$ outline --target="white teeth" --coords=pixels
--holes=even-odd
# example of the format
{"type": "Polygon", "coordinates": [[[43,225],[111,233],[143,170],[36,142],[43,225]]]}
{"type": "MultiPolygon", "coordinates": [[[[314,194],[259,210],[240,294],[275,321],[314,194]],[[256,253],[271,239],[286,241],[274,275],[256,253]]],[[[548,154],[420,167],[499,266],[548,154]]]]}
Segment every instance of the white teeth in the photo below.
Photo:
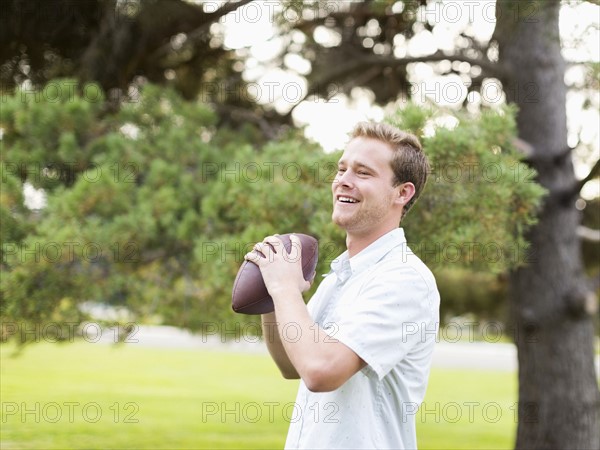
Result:
{"type": "Polygon", "coordinates": [[[340,196],[339,198],[338,196],[338,201],[345,202],[353,203],[357,203],[357,201],[351,198],[347,197],[340,196]]]}

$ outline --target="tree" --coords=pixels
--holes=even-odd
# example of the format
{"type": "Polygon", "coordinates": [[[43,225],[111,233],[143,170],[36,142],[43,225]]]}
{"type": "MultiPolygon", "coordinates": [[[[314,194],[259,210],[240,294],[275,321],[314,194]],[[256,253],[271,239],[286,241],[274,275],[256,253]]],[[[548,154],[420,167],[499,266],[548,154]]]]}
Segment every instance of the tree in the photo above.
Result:
{"type": "MultiPolygon", "coordinates": [[[[548,193],[536,227],[527,232],[531,245],[528,252],[530,263],[510,272],[510,300],[514,330],[519,356],[519,421],[516,448],[598,448],[600,440],[600,399],[593,360],[593,315],[599,310],[595,291],[600,283],[585,279],[578,235],[581,215],[574,205],[583,185],[598,175],[600,163],[596,163],[587,177],[577,181],[573,169],[572,150],[567,143],[566,112],[565,62],[561,54],[558,21],[560,0],[530,1],[498,0],[495,8],[496,28],[489,42],[481,42],[467,26],[457,37],[452,51],[433,50],[417,56],[405,53],[410,41],[419,33],[431,33],[443,25],[445,3],[420,0],[411,2],[371,1],[329,4],[323,1],[308,5],[291,1],[286,5],[301,18],[289,27],[304,34],[306,43],[300,53],[312,63],[307,95],[350,94],[355,87],[368,88],[379,104],[402,101],[415,92],[413,68],[416,64],[429,63],[434,74],[461,80],[469,94],[462,97],[466,105],[469,98],[481,98],[480,106],[486,107],[484,90],[487,82],[495,80],[503,86],[507,101],[518,106],[518,145],[548,193]]],[[[458,2],[451,2],[456,12],[458,2]]]]}
{"type": "Polygon", "coordinates": [[[497,25],[494,37],[499,46],[499,59],[510,75],[503,78],[508,101],[519,104],[520,110],[517,120],[520,138],[530,146],[529,162],[538,172],[540,182],[548,191],[538,225],[527,234],[532,246],[531,264],[511,273],[511,301],[519,363],[519,410],[521,419],[517,433],[517,448],[594,448],[600,445],[600,395],[593,363],[593,316],[598,309],[596,296],[585,278],[577,232],[581,218],[575,204],[584,181],[575,178],[571,153],[567,140],[566,115],[566,88],[564,83],[565,63],[561,53],[558,22],[560,4],[558,0],[532,3],[536,19],[531,21],[524,10],[518,11],[519,4],[502,0],[497,3],[497,25]],[[531,87],[535,87],[535,101],[525,101],[531,87]]]}
{"type": "MultiPolygon", "coordinates": [[[[157,317],[163,322],[198,330],[206,323],[235,321],[229,307],[230,283],[250,243],[276,231],[271,223],[299,230],[308,229],[306,212],[283,217],[283,207],[313,209],[312,202],[320,201],[326,192],[310,188],[320,180],[308,177],[308,160],[317,170],[325,155],[298,137],[257,149],[259,131],[249,125],[244,132],[217,127],[215,113],[206,105],[187,102],[174,92],[148,84],[135,102],[124,103],[116,114],[105,115],[102,89],[90,84],[78,94],[75,80],[55,80],[40,89],[37,95],[19,90],[5,100],[0,117],[3,132],[1,209],[3,221],[1,303],[3,322],[13,324],[3,331],[13,338],[22,337],[14,330],[28,326],[37,331],[50,322],[77,324],[88,318],[82,305],[87,299],[130,309],[135,320],[147,321],[157,317]],[[288,173],[273,170],[272,182],[281,185],[265,212],[264,192],[270,185],[256,183],[273,160],[280,164],[290,157],[292,177],[300,168],[306,179],[287,183],[281,178],[288,173]],[[23,183],[46,192],[47,207],[29,212],[23,205],[23,183]],[[248,227],[254,218],[258,224],[248,227]]],[[[70,339],[68,327],[55,333],[70,339]]],[[[33,332],[29,340],[41,339],[33,332]]]]}
{"type": "Polygon", "coordinates": [[[188,100],[194,99],[200,94],[215,105],[220,122],[238,126],[249,121],[259,124],[265,136],[272,138],[282,120],[275,115],[256,107],[245,92],[246,84],[242,78],[237,55],[225,47],[219,34],[212,31],[224,17],[254,0],[229,1],[219,5],[215,2],[194,3],[182,0],[7,0],[0,3],[0,91],[9,93],[17,86],[38,89],[52,79],[61,78],[76,79],[79,83],[95,82],[107,93],[105,109],[116,110],[120,102],[136,96],[140,82],[144,80],[156,84],[170,86],[188,100]],[[212,89],[217,82],[222,89],[212,89]]]}
{"type": "Polygon", "coordinates": [[[29,80],[39,87],[51,78],[75,76],[82,81],[96,81],[107,93],[117,88],[124,96],[136,76],[143,76],[151,82],[164,84],[169,78],[176,78],[178,90],[187,98],[193,98],[202,82],[206,80],[206,71],[220,66],[228,52],[222,45],[211,42],[210,27],[226,15],[251,1],[230,2],[211,12],[202,6],[179,0],[160,0],[140,1],[57,0],[43,1],[9,0],[2,3],[2,44],[0,48],[0,61],[2,65],[2,82],[5,89],[29,80]],[[169,71],[179,72],[170,75],[169,71]]]}
{"type": "MultiPolygon", "coordinates": [[[[297,133],[259,147],[254,143],[257,130],[250,125],[244,133],[216,127],[214,113],[205,105],[187,102],[172,91],[147,84],[136,102],[124,103],[117,114],[104,115],[101,89],[92,85],[82,88],[88,97],[78,94],[73,79],[49,82],[57,94],[47,97],[48,87],[41,88],[39,97],[19,90],[5,102],[0,118],[3,131],[1,215],[9,219],[2,228],[2,278],[0,288],[4,338],[21,339],[23,328],[48,333],[47,323],[62,323],[64,328],[52,327],[53,339],[71,339],[74,326],[87,319],[86,300],[127,308],[136,322],[156,321],[207,332],[234,330],[258,331],[257,318],[233,315],[230,306],[231,285],[244,254],[263,236],[288,230],[316,235],[320,242],[319,273],[326,272],[333,258],[344,250],[344,235],[330,221],[330,188],[338,154],[327,154],[297,133]],[[28,211],[21,202],[24,182],[46,191],[48,206],[38,211],[28,211]]],[[[433,184],[426,199],[412,211],[414,250],[431,258],[427,262],[433,265],[443,262],[436,247],[428,247],[426,242],[492,242],[497,246],[490,251],[479,246],[451,249],[456,264],[498,272],[521,262],[513,252],[515,240],[522,242],[522,231],[532,223],[542,190],[532,180],[511,144],[516,128],[511,110],[484,114],[478,119],[463,117],[452,131],[440,126],[433,137],[422,136],[426,124],[436,116],[414,106],[389,119],[421,135],[435,164],[444,165],[457,159],[495,167],[495,184],[480,176],[469,177],[468,186],[450,177],[433,184]],[[434,218],[441,215],[461,226],[440,228],[434,218]],[[475,207],[482,213],[481,221],[469,221],[475,207]]],[[[29,333],[29,340],[41,339],[39,334],[29,333]]]]}

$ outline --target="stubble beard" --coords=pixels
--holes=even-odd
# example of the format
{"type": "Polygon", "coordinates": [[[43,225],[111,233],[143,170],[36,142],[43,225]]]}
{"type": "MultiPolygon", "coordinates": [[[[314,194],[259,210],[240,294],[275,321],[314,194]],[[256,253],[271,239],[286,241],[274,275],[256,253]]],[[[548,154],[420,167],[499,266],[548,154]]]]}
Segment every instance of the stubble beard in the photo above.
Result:
{"type": "Polygon", "coordinates": [[[372,228],[383,221],[388,209],[387,204],[389,203],[384,200],[378,205],[373,205],[372,207],[365,209],[362,208],[362,203],[358,205],[359,210],[353,214],[339,214],[336,218],[335,209],[335,205],[332,215],[332,221],[341,228],[346,230],[347,232],[358,231],[372,228]]]}

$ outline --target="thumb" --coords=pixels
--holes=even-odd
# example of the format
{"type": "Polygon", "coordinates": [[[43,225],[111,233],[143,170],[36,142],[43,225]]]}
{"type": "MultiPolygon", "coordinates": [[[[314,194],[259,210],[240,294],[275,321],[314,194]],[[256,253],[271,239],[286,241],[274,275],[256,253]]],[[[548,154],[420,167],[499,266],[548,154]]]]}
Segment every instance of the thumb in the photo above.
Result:
{"type": "Polygon", "coordinates": [[[296,261],[300,263],[301,286],[300,287],[301,291],[304,292],[310,289],[313,280],[308,281],[304,279],[301,258],[302,260],[302,243],[299,237],[295,234],[291,234],[290,239],[291,243],[290,254],[294,259],[296,261]]]}
{"type": "Polygon", "coordinates": [[[296,234],[291,234],[290,237],[291,247],[290,245],[290,250],[288,253],[290,261],[296,262],[301,261],[302,257],[302,244],[300,239],[296,234]]]}

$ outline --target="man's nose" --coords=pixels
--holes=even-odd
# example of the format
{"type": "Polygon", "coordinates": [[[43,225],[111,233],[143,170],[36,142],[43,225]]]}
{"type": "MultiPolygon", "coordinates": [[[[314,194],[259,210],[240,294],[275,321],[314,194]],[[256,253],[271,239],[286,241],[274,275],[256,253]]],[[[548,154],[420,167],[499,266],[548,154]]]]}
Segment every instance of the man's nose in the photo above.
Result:
{"type": "Polygon", "coordinates": [[[353,176],[350,170],[347,170],[342,173],[338,173],[338,174],[334,180],[334,184],[338,184],[344,186],[353,186],[353,176]]]}

